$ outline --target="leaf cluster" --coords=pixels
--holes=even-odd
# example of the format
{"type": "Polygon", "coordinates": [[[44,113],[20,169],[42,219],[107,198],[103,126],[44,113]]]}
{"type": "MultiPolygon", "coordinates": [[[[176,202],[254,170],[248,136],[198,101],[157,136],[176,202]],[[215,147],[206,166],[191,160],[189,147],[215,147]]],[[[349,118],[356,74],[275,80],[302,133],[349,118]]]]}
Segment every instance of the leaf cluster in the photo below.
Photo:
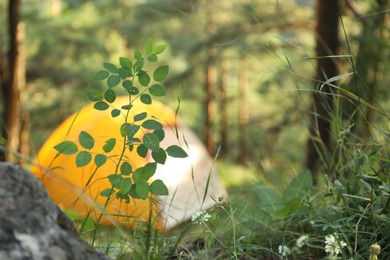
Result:
{"type": "MultiPolygon", "coordinates": [[[[165,184],[160,180],[155,180],[150,183],[151,177],[155,174],[158,164],[164,164],[169,156],[177,158],[187,157],[187,153],[179,146],[172,145],[165,149],[160,144],[165,135],[162,123],[156,118],[149,116],[147,110],[130,117],[130,112],[136,99],[147,105],[152,104],[154,97],[160,97],[166,95],[166,88],[160,83],[166,79],[169,71],[169,66],[165,65],[157,67],[151,75],[144,69],[147,62],[158,62],[158,56],[166,49],[166,45],[156,45],[149,39],[144,46],[144,54],[138,50],[134,51],[133,60],[125,57],[119,57],[119,66],[111,63],[103,63],[103,69],[97,72],[93,77],[93,81],[104,81],[107,87],[104,92],[93,88],[87,89],[87,98],[94,103],[93,108],[99,111],[111,110],[110,114],[112,118],[123,116],[123,122],[118,129],[125,144],[116,163],[116,171],[107,177],[112,187],[101,191],[100,195],[106,197],[108,202],[111,196],[129,203],[131,198],[138,199],[147,199],[150,193],[154,195],[168,195],[168,190],[165,184]],[[124,154],[126,150],[135,152],[144,159],[150,153],[153,160],[134,170],[130,162],[126,160],[124,154]],[[117,97],[117,90],[120,86],[127,92],[129,103],[120,107],[115,107],[115,101],[117,97]]],[[[92,134],[85,131],[80,131],[78,143],[67,140],[60,143],[54,147],[60,154],[67,155],[76,154],[75,161],[77,167],[85,167],[93,161],[96,170],[105,165],[108,160],[118,156],[110,154],[120,141],[115,138],[108,138],[102,148],[103,153],[94,153],[95,139],[92,134]]]]}
{"type": "Polygon", "coordinates": [[[390,241],[390,237],[388,233],[390,226],[389,210],[390,206],[390,187],[388,183],[388,173],[390,166],[389,159],[383,156],[383,146],[374,142],[366,147],[357,150],[342,176],[332,182],[327,183],[326,189],[321,192],[315,191],[312,182],[310,172],[306,171],[292,179],[282,194],[268,186],[261,185],[257,187],[256,192],[259,210],[258,215],[262,217],[262,222],[269,227],[277,226],[276,230],[280,230],[282,238],[274,238],[279,240],[275,246],[284,244],[294,249],[293,254],[300,257],[306,253],[324,254],[324,238],[335,233],[341,240],[346,242],[347,246],[340,252],[344,260],[350,257],[358,259],[369,259],[370,246],[377,243],[385,248],[380,255],[386,260],[389,256],[387,248],[390,241]],[[308,241],[303,248],[297,248],[296,240],[303,235],[307,236],[308,241]]]}

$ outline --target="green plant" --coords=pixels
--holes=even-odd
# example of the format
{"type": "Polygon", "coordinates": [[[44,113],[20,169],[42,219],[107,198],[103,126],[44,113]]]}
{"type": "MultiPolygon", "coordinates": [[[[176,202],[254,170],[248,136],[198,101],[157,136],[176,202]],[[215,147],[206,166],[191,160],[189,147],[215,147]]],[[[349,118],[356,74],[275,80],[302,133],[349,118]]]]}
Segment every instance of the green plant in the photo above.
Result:
{"type": "MultiPolygon", "coordinates": [[[[107,87],[104,91],[88,86],[87,95],[90,101],[94,102],[93,107],[97,110],[102,111],[109,110],[112,118],[123,117],[123,122],[118,130],[123,140],[108,138],[102,148],[105,153],[93,153],[96,138],[86,131],[81,131],[78,138],[79,146],[75,141],[65,140],[54,147],[59,154],[70,155],[75,154],[75,164],[79,167],[84,167],[93,163],[95,168],[94,173],[109,160],[115,161],[115,171],[108,176],[111,187],[100,192],[100,196],[106,197],[105,204],[99,216],[96,220],[97,225],[106,213],[105,209],[113,198],[129,203],[133,199],[152,200],[152,195],[168,195],[168,189],[161,180],[150,181],[156,171],[157,164],[164,164],[168,156],[179,158],[183,158],[187,156],[186,152],[178,145],[171,145],[165,149],[161,147],[160,143],[165,136],[162,124],[159,119],[151,116],[145,111],[130,117],[130,112],[134,105],[134,101],[138,99],[146,105],[152,104],[154,97],[160,97],[165,95],[166,91],[161,82],[165,80],[169,71],[169,66],[165,65],[157,67],[151,75],[144,67],[149,63],[158,62],[158,56],[166,49],[166,45],[156,45],[149,39],[144,46],[144,54],[138,50],[134,50],[134,60],[123,57],[119,58],[120,66],[110,63],[103,63],[104,69],[96,73],[93,77],[93,81],[104,81],[107,87]],[[140,167],[133,169],[130,159],[125,157],[126,150],[135,151],[140,157],[144,158],[150,153],[153,160],[140,167]],[[127,93],[128,97],[128,104],[120,107],[113,106],[120,91],[127,93]],[[118,146],[122,148],[119,154],[109,157],[105,155],[118,146]],[[143,133],[142,138],[138,137],[139,132],[143,133]]],[[[149,220],[145,223],[148,230],[153,229],[155,218],[151,205],[149,220]]],[[[145,248],[150,248],[150,239],[145,242],[145,248]]],[[[85,184],[88,185],[91,179],[85,184]]]]}
{"type": "MultiPolygon", "coordinates": [[[[388,233],[390,229],[389,207],[390,205],[390,188],[388,182],[389,159],[383,157],[383,146],[376,142],[373,142],[363,147],[358,146],[354,154],[354,157],[348,169],[348,178],[337,180],[329,185],[330,192],[326,195],[330,199],[328,208],[321,218],[319,222],[323,230],[333,230],[344,236],[350,246],[350,254],[355,257],[365,258],[369,257],[370,246],[376,243],[386,248],[390,241],[390,237],[388,233]]],[[[390,255],[384,250],[380,257],[384,259],[388,258],[390,255]]]]}
{"type": "Polygon", "coordinates": [[[293,178],[281,196],[278,191],[273,188],[268,186],[260,185],[256,188],[256,193],[258,200],[258,205],[261,209],[264,215],[270,219],[283,219],[295,215],[305,215],[310,208],[311,204],[310,196],[313,191],[313,183],[311,175],[309,171],[304,171],[293,178]]]}

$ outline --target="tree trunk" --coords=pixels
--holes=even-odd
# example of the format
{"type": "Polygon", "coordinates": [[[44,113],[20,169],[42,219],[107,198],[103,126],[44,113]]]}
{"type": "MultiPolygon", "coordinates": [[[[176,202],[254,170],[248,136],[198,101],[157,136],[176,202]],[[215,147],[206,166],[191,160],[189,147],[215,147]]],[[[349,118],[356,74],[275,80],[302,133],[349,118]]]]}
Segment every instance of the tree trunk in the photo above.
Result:
{"type": "Polygon", "coordinates": [[[310,120],[309,131],[310,135],[307,146],[307,168],[311,170],[314,180],[317,180],[316,172],[318,163],[320,158],[326,160],[327,155],[331,152],[331,144],[330,140],[331,130],[331,115],[333,112],[333,97],[331,87],[327,85],[323,85],[321,89],[319,89],[324,81],[339,74],[335,58],[329,56],[336,55],[339,47],[339,40],[338,36],[339,28],[339,0],[317,0],[317,9],[316,44],[317,65],[316,72],[317,85],[313,92],[312,98],[313,106],[313,113],[310,120]]]}
{"type": "Polygon", "coordinates": [[[18,162],[14,154],[20,151],[21,122],[20,119],[21,114],[20,103],[20,95],[21,91],[24,87],[25,81],[25,67],[23,43],[24,39],[24,25],[20,21],[20,17],[19,13],[21,0],[9,0],[8,13],[9,48],[8,58],[4,70],[1,89],[3,101],[3,110],[4,126],[2,129],[2,135],[6,142],[7,150],[0,153],[0,160],[5,160],[14,162],[18,162]]]}
{"type": "Polygon", "coordinates": [[[205,126],[204,130],[205,144],[207,149],[210,154],[214,154],[215,150],[215,143],[213,129],[214,116],[216,112],[215,104],[214,99],[215,95],[216,79],[216,68],[214,64],[214,54],[211,54],[210,51],[208,53],[206,69],[206,73],[205,94],[206,95],[204,104],[205,110],[205,126]]]}
{"type": "Polygon", "coordinates": [[[221,56],[221,67],[219,77],[219,95],[218,99],[220,107],[220,123],[219,121],[220,129],[220,135],[221,151],[222,155],[227,154],[228,150],[228,144],[229,140],[228,139],[228,120],[229,122],[228,115],[227,106],[228,102],[227,97],[227,90],[228,76],[227,69],[228,65],[228,61],[222,58],[221,56]]]}
{"type": "Polygon", "coordinates": [[[239,163],[244,164],[247,159],[247,137],[246,130],[248,122],[248,118],[247,97],[248,79],[247,70],[245,66],[245,58],[241,58],[240,63],[241,61],[239,72],[239,158],[238,156],[239,163]]]}

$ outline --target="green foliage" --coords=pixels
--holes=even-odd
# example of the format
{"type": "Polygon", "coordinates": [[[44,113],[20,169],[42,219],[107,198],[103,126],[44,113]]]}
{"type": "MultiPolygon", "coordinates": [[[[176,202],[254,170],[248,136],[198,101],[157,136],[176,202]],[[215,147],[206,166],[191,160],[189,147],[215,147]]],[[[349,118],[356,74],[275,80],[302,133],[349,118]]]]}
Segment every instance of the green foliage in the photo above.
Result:
{"type": "Polygon", "coordinates": [[[116,139],[114,138],[110,138],[110,139],[106,141],[105,145],[103,147],[104,152],[108,153],[112,151],[116,144],[116,139]]]}
{"type": "MultiPolygon", "coordinates": [[[[256,196],[257,202],[254,207],[260,208],[260,213],[256,211],[256,216],[262,216],[262,222],[274,231],[273,235],[275,251],[277,251],[277,247],[285,247],[287,251],[286,256],[290,254],[293,259],[300,259],[310,254],[321,256],[339,256],[343,259],[367,259],[373,254],[370,248],[378,245],[387,246],[390,242],[390,237],[388,233],[390,226],[389,210],[390,206],[390,188],[388,182],[389,159],[383,156],[383,146],[375,142],[372,142],[350,154],[344,154],[344,159],[351,158],[343,169],[343,174],[338,178],[328,182],[325,190],[313,187],[311,176],[309,172],[305,171],[293,178],[282,193],[268,186],[261,185],[256,188],[256,196]]],[[[380,253],[381,258],[386,259],[390,256],[387,251],[383,249],[380,253]]]]}
{"type": "Polygon", "coordinates": [[[107,160],[107,156],[103,154],[98,154],[94,157],[94,161],[97,168],[98,166],[98,168],[105,164],[107,160]]]}
{"type": "Polygon", "coordinates": [[[76,163],[77,167],[83,167],[87,165],[91,162],[92,158],[92,154],[86,151],[80,151],[76,156],[76,163]]]}
{"type": "Polygon", "coordinates": [[[169,68],[168,66],[162,66],[158,68],[154,71],[153,75],[153,79],[156,81],[161,81],[165,80],[168,74],[169,68]]]}
{"type": "Polygon", "coordinates": [[[92,136],[86,132],[85,131],[81,131],[79,137],[79,142],[82,147],[86,149],[92,149],[94,145],[95,142],[92,136]]]}
{"type": "Polygon", "coordinates": [[[170,156],[177,158],[184,158],[188,156],[186,152],[180,147],[176,145],[170,145],[166,150],[167,154],[170,156]]]}
{"type": "Polygon", "coordinates": [[[76,144],[74,142],[70,141],[64,141],[54,147],[59,153],[67,155],[70,155],[78,152],[78,148],[76,144]]]}
{"type": "MultiPolygon", "coordinates": [[[[388,233],[390,229],[390,220],[389,216],[390,202],[390,188],[388,182],[388,158],[383,157],[383,146],[373,141],[363,149],[358,149],[354,154],[351,163],[347,169],[348,178],[338,179],[329,184],[329,193],[326,194],[329,202],[329,207],[324,211],[316,224],[319,229],[342,234],[349,244],[353,245],[354,253],[354,257],[368,258],[369,246],[375,243],[387,246],[390,242],[390,237],[388,233]]],[[[381,258],[386,259],[390,257],[389,253],[385,251],[381,253],[381,258]]]]}
{"type": "Polygon", "coordinates": [[[268,186],[261,185],[257,187],[256,192],[260,208],[265,212],[277,218],[284,218],[292,215],[293,214],[300,214],[308,210],[308,204],[304,203],[311,194],[313,190],[313,184],[311,175],[309,171],[305,171],[300,174],[294,177],[288,185],[284,192],[282,196],[274,189],[268,186]]]}
{"type": "Polygon", "coordinates": [[[160,195],[160,196],[164,195],[168,195],[168,190],[164,183],[160,180],[155,180],[151,183],[150,188],[150,192],[156,195],[160,195]]]}
{"type": "MultiPolygon", "coordinates": [[[[161,180],[156,180],[150,183],[150,178],[155,174],[158,164],[164,164],[168,155],[177,158],[183,158],[187,156],[186,152],[180,147],[176,145],[164,149],[159,145],[165,136],[162,123],[155,118],[149,116],[147,111],[134,115],[131,119],[129,116],[134,100],[138,99],[145,104],[152,104],[153,98],[165,95],[165,88],[161,85],[153,82],[144,67],[149,62],[155,62],[166,47],[166,45],[155,46],[152,40],[148,40],[144,47],[145,57],[139,50],[135,50],[133,55],[136,61],[123,57],[119,58],[119,66],[112,63],[103,63],[103,70],[97,72],[93,77],[93,81],[105,81],[107,88],[104,92],[90,87],[87,91],[87,97],[92,102],[95,109],[102,111],[109,110],[113,118],[123,115],[123,123],[118,130],[123,138],[123,141],[112,138],[108,139],[102,147],[105,154],[93,154],[93,149],[97,146],[94,137],[86,131],[80,131],[78,143],[71,141],[64,141],[54,147],[60,154],[69,155],[76,154],[75,161],[77,167],[86,167],[93,160],[96,171],[106,163],[109,157],[113,159],[112,155],[108,156],[120,141],[126,144],[117,156],[119,160],[115,161],[117,171],[107,177],[112,187],[100,192],[100,196],[107,197],[105,208],[109,204],[113,196],[128,203],[133,199],[146,199],[151,195],[168,195],[168,189],[161,180]],[[135,169],[125,160],[124,153],[127,149],[134,150],[141,157],[145,157],[150,152],[154,161],[135,169]],[[129,98],[129,103],[121,107],[114,107],[118,89],[122,87],[127,93],[129,98]],[[142,132],[141,141],[137,136],[140,131],[142,132]]],[[[167,78],[169,68],[166,64],[157,68],[153,74],[153,80],[161,82],[167,78]]],[[[99,223],[102,214],[96,222],[99,223]]]]}

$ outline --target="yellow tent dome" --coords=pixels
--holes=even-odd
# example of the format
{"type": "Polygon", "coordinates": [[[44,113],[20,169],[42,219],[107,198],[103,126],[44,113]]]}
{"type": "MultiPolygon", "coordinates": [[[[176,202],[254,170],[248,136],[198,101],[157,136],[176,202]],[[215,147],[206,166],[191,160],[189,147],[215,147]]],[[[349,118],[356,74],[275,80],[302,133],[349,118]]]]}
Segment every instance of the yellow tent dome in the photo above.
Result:
{"type": "MultiPolygon", "coordinates": [[[[43,181],[50,197],[64,210],[71,209],[82,215],[90,214],[97,220],[102,209],[106,203],[106,197],[100,195],[101,191],[112,188],[107,176],[115,173],[119,156],[123,148],[123,138],[120,133],[120,127],[124,122],[124,116],[111,117],[110,110],[100,111],[94,109],[93,105],[89,105],[68,118],[55,130],[42,147],[35,159],[35,163],[29,170],[43,181]],[[93,161],[83,167],[76,167],[76,154],[69,155],[59,154],[53,147],[66,140],[72,141],[81,147],[78,139],[81,131],[89,133],[95,141],[94,146],[88,151],[94,156],[98,154],[104,154],[109,158],[105,164],[97,168],[93,161]],[[116,138],[116,147],[108,153],[104,152],[103,147],[109,138],[116,138]]],[[[113,197],[106,207],[106,211],[111,217],[104,216],[99,224],[111,224],[113,220],[128,226],[134,226],[137,220],[147,220],[152,206],[155,216],[159,215],[156,227],[168,229],[189,218],[200,209],[208,208],[213,205],[213,198],[227,193],[220,183],[213,167],[213,163],[202,144],[190,130],[180,124],[176,125],[176,115],[172,110],[160,103],[155,101],[149,106],[135,100],[130,111],[129,120],[139,113],[147,112],[148,118],[154,117],[164,126],[165,137],[160,146],[165,148],[173,144],[186,143],[188,147],[183,147],[189,155],[188,158],[168,158],[165,165],[159,165],[156,174],[152,179],[161,179],[167,186],[170,193],[168,196],[160,196],[152,205],[150,200],[130,199],[130,204],[113,197]],[[180,135],[179,140],[175,132],[176,126],[180,135]],[[206,189],[206,185],[211,186],[206,189]]],[[[149,155],[142,159],[134,150],[125,149],[124,159],[131,164],[133,170],[143,166],[152,160],[149,155]]],[[[128,104],[128,97],[118,97],[112,106],[118,108],[128,104]]],[[[138,138],[142,139],[143,134],[140,129],[138,138]]]]}

